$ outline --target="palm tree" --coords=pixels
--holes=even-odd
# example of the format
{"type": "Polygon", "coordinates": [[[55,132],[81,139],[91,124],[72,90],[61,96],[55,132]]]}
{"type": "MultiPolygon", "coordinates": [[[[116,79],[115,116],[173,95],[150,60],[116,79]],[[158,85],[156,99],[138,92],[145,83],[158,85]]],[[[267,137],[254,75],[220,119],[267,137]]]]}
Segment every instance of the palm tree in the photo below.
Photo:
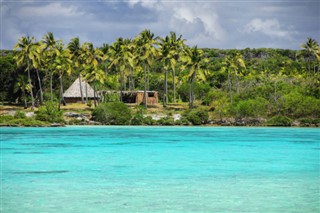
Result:
{"type": "Polygon", "coordinates": [[[16,92],[21,91],[22,95],[22,99],[24,99],[24,108],[27,109],[27,105],[26,92],[29,92],[30,90],[30,86],[28,82],[28,78],[27,77],[23,75],[19,75],[16,82],[14,86],[14,92],[16,92]]]}
{"type": "Polygon", "coordinates": [[[56,46],[58,42],[62,42],[59,40],[55,40],[54,36],[52,32],[47,32],[49,33],[45,34],[42,40],[42,42],[44,46],[44,51],[48,50],[49,51],[50,61],[49,71],[50,79],[50,98],[52,102],[53,100],[53,84],[52,86],[53,74],[52,66],[54,59],[54,52],[55,54],[57,50],[56,46]]]}
{"type": "Polygon", "coordinates": [[[168,76],[168,70],[170,67],[170,46],[169,37],[167,36],[164,38],[166,39],[160,38],[161,43],[160,41],[159,58],[162,61],[164,70],[165,71],[164,82],[164,98],[163,103],[165,107],[168,103],[168,84],[167,80],[168,76]]]}
{"type": "Polygon", "coordinates": [[[154,38],[154,34],[149,30],[145,30],[140,33],[136,39],[136,50],[137,60],[141,61],[143,65],[144,75],[144,91],[143,102],[145,107],[147,108],[147,91],[148,85],[147,68],[149,71],[151,64],[152,66],[154,56],[158,55],[157,51],[155,47],[157,38],[154,38]]]}
{"type": "Polygon", "coordinates": [[[176,32],[170,32],[170,62],[173,74],[173,94],[174,96],[173,101],[175,104],[176,100],[176,91],[175,76],[175,72],[176,64],[179,58],[181,52],[184,46],[185,39],[182,39],[182,35],[180,35],[178,39],[175,33],[176,32]]]}
{"type": "Polygon", "coordinates": [[[15,45],[14,50],[20,49],[19,50],[15,57],[17,61],[18,66],[27,63],[27,67],[26,69],[28,73],[28,79],[30,90],[32,104],[31,108],[33,111],[34,107],[34,98],[33,94],[31,78],[30,71],[31,68],[37,66],[39,59],[40,61],[39,48],[39,44],[36,42],[34,42],[34,37],[25,36],[27,37],[22,36],[19,40],[17,44],[15,45]]]}
{"type": "Polygon", "coordinates": [[[58,74],[60,83],[59,98],[59,109],[60,111],[60,106],[62,102],[65,106],[66,103],[63,97],[63,76],[65,73],[69,75],[71,74],[72,60],[70,59],[71,57],[70,52],[68,49],[64,49],[64,45],[61,43],[57,43],[56,48],[58,53],[53,63],[53,66],[58,74]]]}
{"type": "Polygon", "coordinates": [[[223,68],[222,66],[223,71],[227,71],[228,76],[227,79],[230,98],[230,101],[232,105],[232,97],[231,76],[234,74],[236,82],[236,92],[239,93],[239,82],[238,77],[242,70],[246,68],[243,56],[238,53],[236,55],[232,56],[226,56],[222,64],[223,64],[223,68]]]}
{"type": "Polygon", "coordinates": [[[69,49],[71,54],[71,58],[73,62],[74,67],[77,69],[78,76],[79,80],[80,89],[81,99],[82,104],[86,103],[84,101],[84,99],[82,90],[81,71],[81,66],[82,60],[81,62],[82,56],[82,50],[80,44],[79,38],[77,36],[76,38],[72,38],[70,42],[69,43],[67,48],[69,49]]]}
{"type": "Polygon", "coordinates": [[[182,57],[182,61],[184,61],[186,67],[189,71],[188,75],[189,89],[189,108],[193,108],[194,96],[194,84],[197,78],[198,77],[199,77],[203,80],[205,80],[205,77],[203,73],[203,68],[205,67],[206,59],[203,59],[203,51],[197,48],[197,46],[195,46],[191,48],[185,48],[184,53],[182,57]]]}
{"type": "Polygon", "coordinates": [[[93,83],[94,95],[94,105],[97,106],[96,99],[96,81],[101,82],[99,83],[104,83],[105,78],[106,76],[104,72],[99,67],[99,61],[103,61],[104,60],[104,56],[103,52],[99,49],[97,48],[93,48],[93,47],[92,43],[88,43],[88,42],[83,44],[82,48],[83,50],[83,54],[85,65],[84,64],[85,70],[85,78],[88,82],[92,82],[93,83]]]}
{"type": "MultiPolygon", "coordinates": [[[[307,77],[309,78],[311,74],[311,62],[316,59],[317,60],[319,60],[320,56],[319,54],[320,50],[320,48],[318,43],[316,40],[309,37],[308,36],[306,43],[305,43],[301,45],[302,51],[300,54],[301,55],[305,58],[308,63],[308,73],[307,77]]],[[[315,70],[315,64],[314,66],[314,72],[315,70]]]]}
{"type": "Polygon", "coordinates": [[[120,88],[120,101],[122,101],[123,91],[123,82],[124,78],[123,74],[125,67],[124,63],[123,50],[123,44],[124,46],[123,38],[121,37],[117,39],[117,41],[112,44],[109,49],[110,51],[110,63],[109,68],[113,67],[117,70],[119,74],[120,88]]]}

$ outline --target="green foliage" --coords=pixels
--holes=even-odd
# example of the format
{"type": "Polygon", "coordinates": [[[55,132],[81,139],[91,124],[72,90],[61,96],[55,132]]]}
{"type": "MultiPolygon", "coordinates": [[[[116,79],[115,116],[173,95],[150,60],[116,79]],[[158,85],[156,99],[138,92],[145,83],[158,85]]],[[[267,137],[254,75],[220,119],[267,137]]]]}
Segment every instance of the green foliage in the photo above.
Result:
{"type": "Polygon", "coordinates": [[[38,111],[36,114],[36,119],[41,121],[45,121],[53,123],[57,123],[64,122],[62,114],[62,111],[59,111],[57,102],[47,101],[44,106],[39,107],[38,111]]]}
{"type": "Polygon", "coordinates": [[[141,106],[138,106],[136,109],[136,111],[131,121],[131,124],[134,125],[143,125],[144,123],[144,118],[145,108],[141,106]]]}
{"type": "Polygon", "coordinates": [[[157,121],[158,125],[169,126],[171,126],[175,124],[174,120],[172,116],[169,116],[161,118],[157,121]]]}
{"type": "Polygon", "coordinates": [[[247,117],[254,117],[265,116],[267,112],[268,101],[266,99],[258,97],[258,98],[246,100],[242,100],[238,102],[236,106],[236,110],[238,114],[238,116],[242,118],[247,117]]]}
{"type": "Polygon", "coordinates": [[[319,128],[320,124],[320,119],[318,118],[301,118],[303,119],[299,119],[300,125],[303,126],[313,126],[311,125],[318,126],[319,128]]]}
{"type": "Polygon", "coordinates": [[[92,113],[92,116],[94,120],[103,123],[101,124],[112,125],[127,125],[130,123],[131,117],[131,112],[127,105],[121,102],[111,102],[109,103],[102,103],[95,108],[92,113]]]}
{"type": "Polygon", "coordinates": [[[148,125],[156,125],[157,123],[157,121],[151,118],[153,117],[149,116],[146,116],[143,121],[143,124],[148,125]]]}
{"type": "Polygon", "coordinates": [[[14,116],[10,115],[1,115],[0,118],[0,123],[5,123],[11,120],[15,119],[14,116]]]}
{"type": "Polygon", "coordinates": [[[193,109],[188,111],[186,115],[187,120],[191,122],[193,125],[197,125],[206,124],[208,122],[209,116],[208,111],[206,109],[202,108],[197,108],[199,109],[193,109]]]}
{"type": "Polygon", "coordinates": [[[16,111],[15,115],[14,116],[15,119],[23,119],[27,118],[26,114],[22,111],[16,111]]]}
{"type": "Polygon", "coordinates": [[[285,116],[277,115],[279,116],[275,116],[268,120],[267,123],[268,126],[291,126],[293,121],[289,118],[285,116]]]}
{"type": "Polygon", "coordinates": [[[22,119],[24,118],[20,118],[16,119],[10,120],[6,122],[3,123],[9,126],[18,126],[33,127],[37,126],[41,127],[44,126],[48,126],[48,122],[37,120],[33,118],[28,118],[22,119]]]}

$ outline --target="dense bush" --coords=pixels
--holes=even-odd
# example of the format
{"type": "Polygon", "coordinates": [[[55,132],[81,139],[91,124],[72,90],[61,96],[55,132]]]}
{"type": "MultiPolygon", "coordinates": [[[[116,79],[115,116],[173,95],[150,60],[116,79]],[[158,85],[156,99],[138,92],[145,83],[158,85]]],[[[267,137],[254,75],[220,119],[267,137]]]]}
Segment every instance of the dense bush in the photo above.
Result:
{"type": "Polygon", "coordinates": [[[10,115],[1,115],[0,118],[0,123],[5,123],[9,121],[14,119],[14,116],[10,115]]]}
{"type": "Polygon", "coordinates": [[[255,99],[243,100],[238,102],[236,106],[236,110],[238,114],[238,117],[244,118],[245,117],[256,117],[263,116],[267,114],[267,110],[268,102],[266,99],[259,97],[255,99]]]}
{"type": "Polygon", "coordinates": [[[161,118],[157,121],[158,125],[169,126],[173,125],[175,124],[174,120],[172,116],[169,116],[161,118]]]}
{"type": "Polygon", "coordinates": [[[206,124],[208,122],[209,116],[208,111],[206,109],[202,108],[197,108],[199,109],[194,109],[187,112],[186,116],[187,120],[191,122],[193,125],[197,125],[206,124]]]}
{"type": "Polygon", "coordinates": [[[134,125],[143,125],[144,123],[144,118],[145,108],[141,106],[138,106],[134,115],[131,121],[131,124],[134,125]]]}
{"type": "Polygon", "coordinates": [[[61,123],[59,122],[64,122],[62,114],[62,111],[59,111],[57,102],[55,102],[47,101],[44,106],[39,107],[38,111],[36,114],[36,119],[41,121],[45,121],[53,123],[54,122],[61,123]]]}
{"type": "Polygon", "coordinates": [[[15,119],[23,119],[27,118],[26,114],[22,111],[16,111],[15,115],[14,116],[15,119]]]}
{"type": "Polygon", "coordinates": [[[48,124],[48,122],[37,120],[33,118],[26,118],[24,119],[20,118],[18,119],[14,119],[6,122],[5,124],[9,126],[24,126],[28,127],[39,126],[47,126],[48,124]]]}
{"type": "Polygon", "coordinates": [[[131,116],[131,112],[127,105],[121,102],[111,102],[109,103],[103,103],[99,105],[93,110],[92,114],[93,120],[100,122],[103,124],[112,125],[125,125],[130,124],[131,116]]]}
{"type": "Polygon", "coordinates": [[[279,116],[275,116],[268,120],[267,123],[268,126],[291,126],[292,124],[292,120],[289,118],[285,116],[277,115],[279,116]]]}

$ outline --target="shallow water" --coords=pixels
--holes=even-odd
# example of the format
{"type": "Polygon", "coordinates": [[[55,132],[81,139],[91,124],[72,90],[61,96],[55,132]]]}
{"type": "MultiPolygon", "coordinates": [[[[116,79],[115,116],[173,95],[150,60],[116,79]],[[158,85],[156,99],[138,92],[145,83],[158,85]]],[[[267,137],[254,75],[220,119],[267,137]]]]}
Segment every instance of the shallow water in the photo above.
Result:
{"type": "Polygon", "coordinates": [[[58,213],[107,212],[300,212],[320,212],[320,130],[311,128],[255,128],[191,127],[67,127],[65,128],[1,128],[1,212],[7,213],[28,212],[58,213]]]}

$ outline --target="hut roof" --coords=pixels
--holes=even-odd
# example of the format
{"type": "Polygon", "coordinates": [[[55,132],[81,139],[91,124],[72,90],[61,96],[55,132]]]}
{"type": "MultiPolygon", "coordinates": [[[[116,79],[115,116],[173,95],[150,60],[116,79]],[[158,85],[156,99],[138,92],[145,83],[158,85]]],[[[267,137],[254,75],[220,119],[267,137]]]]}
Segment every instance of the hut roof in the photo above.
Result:
{"type": "MultiPolygon", "coordinates": [[[[79,78],[77,78],[69,88],[64,92],[63,97],[72,98],[76,98],[81,97],[80,88],[79,78]]],[[[94,91],[90,85],[86,82],[82,80],[81,79],[81,83],[83,98],[84,96],[85,98],[87,93],[87,97],[91,98],[95,97],[94,96],[94,91]]]]}

